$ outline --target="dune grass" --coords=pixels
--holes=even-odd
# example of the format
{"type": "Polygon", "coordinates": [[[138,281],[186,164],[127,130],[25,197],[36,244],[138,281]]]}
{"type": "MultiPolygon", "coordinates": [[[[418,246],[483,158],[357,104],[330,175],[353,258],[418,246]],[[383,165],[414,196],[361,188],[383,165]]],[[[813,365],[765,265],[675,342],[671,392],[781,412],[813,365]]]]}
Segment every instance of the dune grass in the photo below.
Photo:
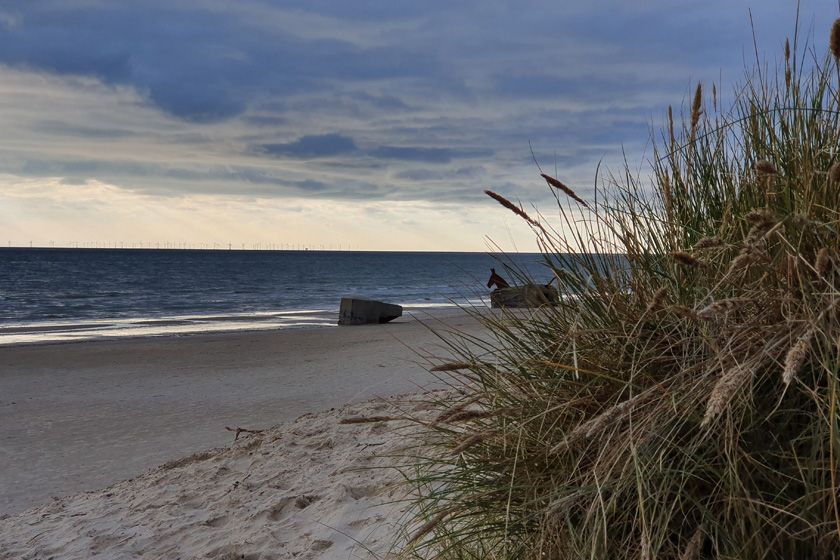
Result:
{"type": "Polygon", "coordinates": [[[484,339],[446,336],[455,361],[437,365],[438,374],[459,390],[457,398],[439,402],[438,421],[423,426],[430,445],[417,449],[417,469],[408,474],[421,497],[405,555],[426,558],[826,558],[840,551],[839,477],[840,427],[840,107],[838,100],[840,19],[825,56],[822,49],[785,45],[784,63],[774,75],[764,70],[749,72],[730,107],[721,110],[716,88],[698,87],[684,118],[676,120],[670,107],[668,124],[657,141],[649,177],[643,181],[629,170],[599,180],[595,197],[584,201],[552,176],[545,179],[557,198],[560,221],[526,211],[494,192],[492,197],[522,216],[534,231],[562,298],[558,305],[533,311],[480,315],[490,334],[484,339]]]}

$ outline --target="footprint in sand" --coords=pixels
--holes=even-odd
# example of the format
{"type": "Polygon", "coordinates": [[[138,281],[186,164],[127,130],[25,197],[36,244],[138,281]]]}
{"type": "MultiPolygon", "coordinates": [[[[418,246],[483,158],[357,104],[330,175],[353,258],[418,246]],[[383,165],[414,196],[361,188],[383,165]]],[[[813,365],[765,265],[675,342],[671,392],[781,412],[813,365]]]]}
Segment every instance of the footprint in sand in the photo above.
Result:
{"type": "Polygon", "coordinates": [[[371,524],[373,519],[372,517],[364,517],[348,522],[347,526],[353,529],[358,529],[363,528],[371,524]]]}
{"type": "Polygon", "coordinates": [[[274,522],[279,521],[285,516],[285,512],[288,508],[289,504],[296,500],[291,496],[284,498],[273,506],[268,512],[268,519],[274,522]]]}
{"type": "Polygon", "coordinates": [[[388,432],[391,428],[384,423],[375,424],[370,428],[368,433],[372,435],[379,435],[388,432]]]}
{"type": "Polygon", "coordinates": [[[314,441],[313,443],[305,445],[307,448],[314,449],[330,449],[334,448],[334,440],[329,437],[323,439],[314,441]]]}
{"type": "Polygon", "coordinates": [[[323,539],[314,540],[309,550],[318,552],[323,551],[329,548],[333,545],[333,541],[323,539]]]}
{"type": "Polygon", "coordinates": [[[358,486],[345,486],[348,494],[352,499],[357,500],[377,495],[382,485],[360,485],[358,486]]]}
{"type": "Polygon", "coordinates": [[[217,528],[222,527],[228,523],[229,518],[226,514],[222,516],[218,516],[204,521],[202,524],[210,527],[217,528]]]}
{"type": "Polygon", "coordinates": [[[295,506],[299,509],[304,509],[313,503],[319,500],[321,496],[315,495],[299,495],[295,501],[295,506]]]}

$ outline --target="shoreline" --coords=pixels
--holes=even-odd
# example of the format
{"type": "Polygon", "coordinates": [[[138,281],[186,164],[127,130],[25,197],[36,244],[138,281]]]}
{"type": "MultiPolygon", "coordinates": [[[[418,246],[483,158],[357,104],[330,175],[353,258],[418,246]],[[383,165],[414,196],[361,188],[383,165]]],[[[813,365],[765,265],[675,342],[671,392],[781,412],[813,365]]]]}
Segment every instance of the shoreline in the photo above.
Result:
{"type": "Polygon", "coordinates": [[[0,515],[17,513],[59,496],[91,490],[135,476],[150,468],[184,455],[229,443],[232,435],[225,427],[263,428],[318,410],[325,410],[376,397],[436,389],[436,379],[420,365],[421,355],[447,355],[438,338],[421,321],[431,322],[442,329],[480,331],[480,325],[464,311],[454,309],[419,317],[404,317],[388,324],[350,327],[253,331],[0,346],[0,422],[13,428],[0,435],[0,496],[0,515]]]}
{"type": "MultiPolygon", "coordinates": [[[[0,324],[0,348],[27,346],[128,340],[142,338],[182,337],[275,331],[292,331],[324,329],[338,326],[338,309],[302,309],[233,313],[226,315],[217,313],[207,314],[167,315],[129,318],[109,318],[78,320],[46,320],[42,321],[0,324]]],[[[469,310],[485,309],[485,305],[477,305],[476,300],[462,303],[401,304],[403,308],[403,319],[416,320],[421,314],[437,318],[465,313],[469,310]]]]}

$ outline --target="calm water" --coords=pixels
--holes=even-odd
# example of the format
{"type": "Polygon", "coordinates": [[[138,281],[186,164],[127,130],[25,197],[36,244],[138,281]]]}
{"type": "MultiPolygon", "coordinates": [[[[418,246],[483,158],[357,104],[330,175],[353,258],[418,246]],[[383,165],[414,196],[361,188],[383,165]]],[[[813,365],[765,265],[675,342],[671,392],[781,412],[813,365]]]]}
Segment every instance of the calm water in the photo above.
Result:
{"type": "MultiPolygon", "coordinates": [[[[402,304],[408,309],[480,302],[487,293],[485,286],[491,265],[508,278],[513,276],[493,256],[475,253],[412,253],[356,252],[29,249],[0,249],[0,344],[106,337],[335,325],[340,297],[354,295],[402,304]]],[[[528,270],[536,280],[549,281],[548,271],[538,263],[539,255],[519,254],[505,257],[512,265],[528,270]]]]}

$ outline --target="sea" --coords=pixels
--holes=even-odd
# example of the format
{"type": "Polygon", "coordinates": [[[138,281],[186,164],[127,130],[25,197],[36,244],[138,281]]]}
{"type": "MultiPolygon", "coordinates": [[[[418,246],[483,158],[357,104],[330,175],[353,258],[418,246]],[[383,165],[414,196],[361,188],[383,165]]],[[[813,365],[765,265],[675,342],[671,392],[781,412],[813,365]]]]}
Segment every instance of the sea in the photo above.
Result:
{"type": "Polygon", "coordinates": [[[286,251],[207,250],[0,248],[0,345],[57,342],[137,336],[158,336],[248,330],[335,327],[341,297],[361,297],[400,304],[408,314],[435,308],[489,306],[489,290],[485,287],[492,267],[510,280],[526,276],[546,283],[552,276],[537,253],[502,254],[431,252],[286,251]]]}

